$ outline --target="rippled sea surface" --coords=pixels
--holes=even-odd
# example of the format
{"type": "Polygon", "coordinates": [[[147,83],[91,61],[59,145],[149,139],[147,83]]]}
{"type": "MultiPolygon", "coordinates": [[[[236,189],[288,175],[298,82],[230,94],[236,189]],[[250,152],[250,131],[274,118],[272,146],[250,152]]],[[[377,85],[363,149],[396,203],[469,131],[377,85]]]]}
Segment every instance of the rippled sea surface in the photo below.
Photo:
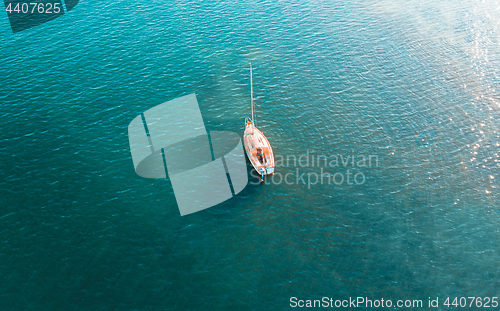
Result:
{"type": "Polygon", "coordinates": [[[151,1],[81,1],[70,13],[40,26],[13,35],[5,13],[0,20],[0,117],[0,310],[289,310],[291,297],[306,299],[366,297],[374,299],[422,299],[426,305],[428,297],[500,296],[500,6],[493,1],[231,1],[151,1]],[[371,156],[378,160],[370,166],[294,166],[292,162],[276,169],[283,176],[289,173],[291,184],[272,182],[261,186],[249,185],[239,195],[215,207],[181,218],[169,180],[144,179],[135,174],[128,143],[127,126],[134,117],[149,108],[179,96],[196,93],[207,129],[243,132],[243,119],[250,114],[249,62],[253,65],[258,124],[270,141],[276,154],[291,157],[304,155],[371,156]],[[321,169],[332,174],[362,173],[365,179],[362,184],[307,184],[307,176],[321,173],[321,169]],[[297,170],[306,176],[305,183],[296,180],[297,170]]]}

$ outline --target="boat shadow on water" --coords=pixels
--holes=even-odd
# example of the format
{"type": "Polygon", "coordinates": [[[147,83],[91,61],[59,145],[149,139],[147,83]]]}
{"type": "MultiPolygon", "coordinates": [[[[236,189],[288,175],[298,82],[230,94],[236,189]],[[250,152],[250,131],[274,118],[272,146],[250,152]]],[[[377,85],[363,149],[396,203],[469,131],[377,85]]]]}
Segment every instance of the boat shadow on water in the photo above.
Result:
{"type": "Polygon", "coordinates": [[[248,213],[251,209],[255,208],[255,204],[260,196],[267,194],[266,187],[265,183],[267,176],[264,177],[264,181],[261,182],[260,176],[255,171],[248,159],[246,159],[248,182],[245,188],[240,192],[228,200],[214,206],[206,210],[206,212],[214,214],[221,214],[236,215],[248,213]]]}

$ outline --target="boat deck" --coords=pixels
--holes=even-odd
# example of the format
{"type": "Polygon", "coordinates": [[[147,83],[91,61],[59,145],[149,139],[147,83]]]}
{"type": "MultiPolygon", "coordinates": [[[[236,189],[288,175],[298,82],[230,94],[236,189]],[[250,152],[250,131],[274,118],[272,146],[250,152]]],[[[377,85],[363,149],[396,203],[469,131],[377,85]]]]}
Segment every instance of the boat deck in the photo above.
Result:
{"type": "Polygon", "coordinates": [[[250,161],[255,170],[260,174],[262,168],[265,176],[274,172],[274,157],[272,148],[269,142],[262,132],[255,127],[251,124],[247,125],[244,134],[244,142],[245,150],[250,161]]]}

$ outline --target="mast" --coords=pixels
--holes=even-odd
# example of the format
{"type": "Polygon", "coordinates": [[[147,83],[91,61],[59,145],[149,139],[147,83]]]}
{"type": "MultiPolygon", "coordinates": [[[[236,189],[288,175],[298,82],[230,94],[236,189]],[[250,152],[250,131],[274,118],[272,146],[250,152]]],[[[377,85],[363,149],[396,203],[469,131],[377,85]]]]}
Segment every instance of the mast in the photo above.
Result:
{"type": "Polygon", "coordinates": [[[251,102],[252,120],[252,126],[255,126],[256,123],[255,122],[254,103],[253,94],[253,88],[252,71],[252,66],[250,62],[250,71],[251,89],[251,102]]]}

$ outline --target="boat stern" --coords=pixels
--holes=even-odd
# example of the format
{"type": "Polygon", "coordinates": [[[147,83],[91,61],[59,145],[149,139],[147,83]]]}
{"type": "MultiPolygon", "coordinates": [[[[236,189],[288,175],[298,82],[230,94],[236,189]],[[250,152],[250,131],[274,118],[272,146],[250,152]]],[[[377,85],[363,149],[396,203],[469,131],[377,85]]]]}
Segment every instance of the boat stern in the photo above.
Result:
{"type": "Polygon", "coordinates": [[[266,168],[266,174],[269,175],[274,173],[274,169],[276,168],[273,167],[270,167],[266,168]]]}

